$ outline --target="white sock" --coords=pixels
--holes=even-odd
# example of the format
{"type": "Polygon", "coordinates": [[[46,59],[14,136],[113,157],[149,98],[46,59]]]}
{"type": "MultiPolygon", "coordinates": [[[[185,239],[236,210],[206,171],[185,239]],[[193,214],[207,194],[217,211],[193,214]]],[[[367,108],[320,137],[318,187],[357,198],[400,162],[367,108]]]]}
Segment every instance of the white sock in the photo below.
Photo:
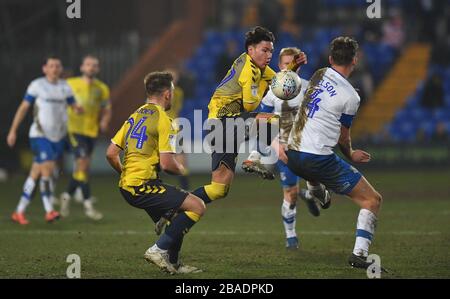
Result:
{"type": "Polygon", "coordinates": [[[296,225],[296,206],[294,206],[291,210],[291,204],[283,198],[283,203],[281,209],[281,213],[285,230],[286,236],[287,238],[296,237],[296,233],[295,229],[296,225]]]}
{"type": "Polygon", "coordinates": [[[91,199],[90,198],[85,200],[84,199],[83,204],[85,209],[88,210],[92,210],[93,208],[93,203],[91,199]]]}
{"type": "Polygon", "coordinates": [[[355,255],[367,257],[369,251],[369,247],[371,243],[376,226],[377,218],[374,213],[366,209],[361,209],[358,217],[357,224],[356,239],[354,248],[353,252],[355,255]]]}
{"type": "Polygon", "coordinates": [[[21,213],[25,212],[26,208],[29,204],[30,203],[32,194],[36,185],[36,181],[32,178],[28,177],[25,182],[23,188],[23,192],[16,210],[18,212],[16,213],[21,213]]]}
{"type": "Polygon", "coordinates": [[[156,243],[149,249],[152,251],[167,252],[167,250],[164,250],[158,247],[156,243]]]}
{"type": "Polygon", "coordinates": [[[43,202],[44,208],[47,213],[52,211],[53,207],[51,201],[52,194],[50,184],[51,186],[51,178],[49,177],[42,177],[40,181],[40,185],[41,197],[43,202]]]}

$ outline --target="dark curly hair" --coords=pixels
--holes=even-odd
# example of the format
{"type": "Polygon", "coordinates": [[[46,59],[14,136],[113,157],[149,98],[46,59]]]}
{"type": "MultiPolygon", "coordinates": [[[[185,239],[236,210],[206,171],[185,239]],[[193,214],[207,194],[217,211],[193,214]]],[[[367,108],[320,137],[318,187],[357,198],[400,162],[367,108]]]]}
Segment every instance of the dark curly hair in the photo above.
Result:
{"type": "Polygon", "coordinates": [[[250,46],[255,45],[261,42],[262,41],[274,42],[275,38],[272,32],[265,28],[260,26],[258,26],[249,31],[245,34],[245,50],[247,53],[249,45],[250,46]]]}

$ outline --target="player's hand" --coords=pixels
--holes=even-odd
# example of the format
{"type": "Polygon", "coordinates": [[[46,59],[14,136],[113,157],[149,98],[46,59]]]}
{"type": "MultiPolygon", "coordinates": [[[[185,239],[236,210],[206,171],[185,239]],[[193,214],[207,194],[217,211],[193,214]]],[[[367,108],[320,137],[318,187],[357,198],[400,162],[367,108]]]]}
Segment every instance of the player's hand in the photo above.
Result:
{"type": "Polygon", "coordinates": [[[277,151],[278,157],[283,163],[287,164],[288,162],[288,158],[286,154],[286,150],[283,144],[279,144],[277,151]]]}
{"type": "Polygon", "coordinates": [[[80,114],[84,113],[84,109],[81,105],[77,104],[74,104],[72,107],[75,112],[75,113],[80,114]]]}
{"type": "Polygon", "coordinates": [[[9,132],[8,136],[7,137],[7,142],[8,146],[12,148],[15,145],[17,137],[16,132],[9,132]]]}
{"type": "Polygon", "coordinates": [[[299,52],[301,53],[294,56],[294,57],[296,65],[300,66],[302,65],[306,65],[307,63],[307,56],[305,52],[299,52]]]}
{"type": "Polygon", "coordinates": [[[100,129],[103,134],[106,134],[108,131],[109,127],[107,122],[101,122],[100,125],[100,129]]]}
{"type": "Polygon", "coordinates": [[[371,155],[368,153],[364,151],[360,150],[354,150],[351,155],[351,158],[352,162],[359,163],[366,163],[370,161],[371,159],[371,155]]]}

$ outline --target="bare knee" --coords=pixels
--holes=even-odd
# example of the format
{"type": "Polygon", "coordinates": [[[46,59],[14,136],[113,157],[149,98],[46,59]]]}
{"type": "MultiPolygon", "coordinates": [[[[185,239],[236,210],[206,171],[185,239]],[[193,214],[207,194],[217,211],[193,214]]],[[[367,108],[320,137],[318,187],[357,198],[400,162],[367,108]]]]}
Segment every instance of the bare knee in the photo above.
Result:
{"type": "Polygon", "coordinates": [[[203,216],[206,210],[206,206],[204,202],[198,197],[194,195],[190,194],[189,194],[182,206],[184,210],[192,212],[196,214],[201,217],[202,216],[203,216]]]}
{"type": "Polygon", "coordinates": [[[376,191],[375,192],[373,198],[374,204],[378,207],[380,207],[383,201],[382,195],[376,191]]]}

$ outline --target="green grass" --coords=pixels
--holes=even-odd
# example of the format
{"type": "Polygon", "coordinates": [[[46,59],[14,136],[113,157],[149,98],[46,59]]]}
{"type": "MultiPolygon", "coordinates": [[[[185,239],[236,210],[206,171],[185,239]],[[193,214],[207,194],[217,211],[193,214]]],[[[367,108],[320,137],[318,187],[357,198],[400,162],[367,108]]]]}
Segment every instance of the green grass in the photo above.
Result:
{"type": "MultiPolygon", "coordinates": [[[[299,203],[297,223],[297,230],[301,240],[301,248],[296,251],[287,251],[284,247],[284,234],[280,217],[281,191],[277,181],[267,182],[251,176],[239,176],[235,180],[228,198],[209,205],[206,214],[187,236],[181,254],[185,262],[203,268],[205,273],[182,276],[188,278],[366,278],[365,271],[350,268],[345,261],[353,248],[355,225],[358,209],[348,198],[334,196],[332,206],[318,218],[314,218],[307,213],[303,204],[299,203]]],[[[24,228],[11,222],[9,218],[17,203],[24,177],[14,177],[7,183],[1,183],[0,218],[0,278],[65,278],[68,265],[66,258],[69,254],[76,253],[81,257],[81,278],[171,278],[143,260],[143,253],[156,239],[151,222],[145,212],[131,207],[122,199],[116,187],[117,177],[93,177],[92,182],[93,194],[99,198],[98,207],[106,216],[103,220],[96,223],[85,218],[81,205],[73,203],[70,217],[53,224],[44,223],[43,207],[37,196],[27,212],[31,224],[24,228]]],[[[386,278],[450,278],[450,172],[423,171],[414,173],[398,172],[372,172],[365,175],[384,196],[384,202],[371,252],[380,255],[382,264],[393,273],[382,276],[386,278]]],[[[191,182],[193,187],[209,182],[208,176],[193,176],[191,182]]],[[[63,178],[58,184],[60,191],[67,182],[63,178]]],[[[174,178],[167,181],[174,183],[174,178]]]]}

